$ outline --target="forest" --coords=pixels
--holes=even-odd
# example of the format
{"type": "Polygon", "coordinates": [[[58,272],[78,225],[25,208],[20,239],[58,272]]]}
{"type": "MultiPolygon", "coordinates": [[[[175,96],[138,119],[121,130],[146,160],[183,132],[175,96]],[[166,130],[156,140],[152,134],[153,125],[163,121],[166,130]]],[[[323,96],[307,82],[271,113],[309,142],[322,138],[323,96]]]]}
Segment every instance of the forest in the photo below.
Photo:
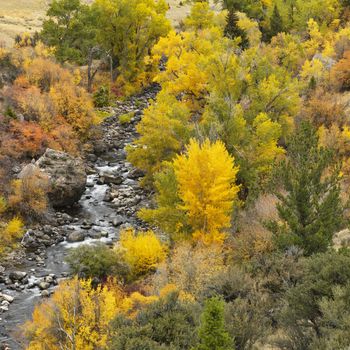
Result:
{"type": "Polygon", "coordinates": [[[350,348],[350,0],[175,0],[52,0],[42,5],[46,12],[39,31],[18,32],[10,46],[0,30],[0,350],[345,350],[350,348]]]}

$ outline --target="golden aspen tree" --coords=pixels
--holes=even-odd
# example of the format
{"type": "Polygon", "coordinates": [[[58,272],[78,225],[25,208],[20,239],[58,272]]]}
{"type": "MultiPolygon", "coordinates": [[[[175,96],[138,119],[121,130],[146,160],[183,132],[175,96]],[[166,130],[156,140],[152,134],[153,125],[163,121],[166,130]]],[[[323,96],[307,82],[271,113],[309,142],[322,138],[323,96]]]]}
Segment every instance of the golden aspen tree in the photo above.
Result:
{"type": "Polygon", "coordinates": [[[174,168],[178,186],[179,196],[183,202],[179,207],[185,211],[193,231],[193,238],[202,240],[207,243],[216,242],[222,242],[225,236],[222,230],[231,227],[231,215],[234,203],[236,201],[239,188],[235,183],[238,167],[235,167],[234,160],[229,154],[221,141],[211,143],[208,139],[201,145],[192,138],[187,149],[187,153],[179,156],[174,161],[174,168]]]}
{"type": "Polygon", "coordinates": [[[108,326],[110,322],[115,316],[122,299],[122,292],[113,284],[94,288],[90,280],[85,281],[76,278],[62,282],[53,295],[51,299],[40,304],[35,308],[32,319],[23,326],[24,333],[29,342],[26,350],[54,350],[59,349],[92,350],[106,346],[108,338],[108,326]]]}

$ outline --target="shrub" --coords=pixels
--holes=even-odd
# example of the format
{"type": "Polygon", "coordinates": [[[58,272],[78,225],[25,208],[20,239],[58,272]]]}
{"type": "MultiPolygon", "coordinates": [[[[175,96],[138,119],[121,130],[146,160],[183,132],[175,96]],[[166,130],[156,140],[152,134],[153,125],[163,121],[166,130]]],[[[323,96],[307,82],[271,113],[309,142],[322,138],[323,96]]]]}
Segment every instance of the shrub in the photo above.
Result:
{"type": "Polygon", "coordinates": [[[22,236],[23,232],[24,225],[22,220],[18,217],[15,217],[12,219],[7,223],[4,223],[0,222],[0,254],[4,252],[6,250],[14,248],[18,239],[22,236]]]}
{"type": "Polygon", "coordinates": [[[153,231],[141,232],[136,233],[134,229],[128,229],[121,232],[120,241],[120,245],[116,248],[122,255],[124,260],[130,267],[132,275],[136,277],[141,276],[153,271],[157,268],[158,264],[165,260],[167,248],[157,237],[153,231]]]}
{"type": "Polygon", "coordinates": [[[133,118],[134,114],[133,112],[129,112],[131,113],[127,113],[119,116],[119,122],[123,125],[125,125],[130,123],[132,118],[133,118]]]}
{"type": "Polygon", "coordinates": [[[92,245],[93,246],[84,245],[70,251],[66,260],[70,266],[72,273],[79,276],[81,278],[91,278],[96,277],[100,279],[105,279],[109,276],[114,276],[125,277],[127,273],[127,266],[124,265],[115,250],[112,250],[108,247],[102,244],[92,245]]]}
{"type": "Polygon", "coordinates": [[[100,108],[109,106],[111,101],[110,100],[110,92],[109,88],[105,86],[101,86],[94,94],[93,96],[94,102],[95,107],[100,108]]]}
{"type": "Polygon", "coordinates": [[[13,180],[11,188],[12,192],[9,198],[9,207],[15,211],[20,213],[24,216],[29,218],[41,216],[46,213],[47,207],[48,205],[47,194],[49,187],[49,180],[47,176],[34,166],[32,166],[27,168],[26,172],[22,174],[22,179],[13,180]]]}

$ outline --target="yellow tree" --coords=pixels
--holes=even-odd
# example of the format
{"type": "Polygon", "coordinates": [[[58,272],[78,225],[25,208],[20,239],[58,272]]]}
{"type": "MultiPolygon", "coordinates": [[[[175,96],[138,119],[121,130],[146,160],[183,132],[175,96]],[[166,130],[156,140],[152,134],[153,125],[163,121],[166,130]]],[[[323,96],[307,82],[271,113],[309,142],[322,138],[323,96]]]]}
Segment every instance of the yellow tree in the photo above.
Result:
{"type": "Polygon", "coordinates": [[[93,288],[91,280],[82,281],[76,278],[62,282],[53,295],[51,299],[42,303],[35,308],[32,319],[23,326],[25,336],[28,340],[27,350],[55,350],[59,349],[80,350],[91,350],[104,347],[106,345],[108,337],[108,326],[110,322],[115,316],[123,298],[122,293],[117,287],[108,286],[93,288]]]}
{"type": "Polygon", "coordinates": [[[128,148],[128,160],[141,169],[145,171],[147,176],[144,180],[145,183],[149,183],[155,173],[160,170],[162,161],[171,160],[183,147],[189,140],[192,127],[190,124],[190,112],[188,108],[174,97],[168,94],[162,92],[158,95],[157,102],[151,105],[145,112],[141,122],[137,125],[137,131],[142,136],[134,142],[134,145],[128,148]]]}
{"type": "Polygon", "coordinates": [[[229,154],[221,140],[211,144],[208,139],[201,145],[196,141],[192,139],[187,149],[187,153],[177,157],[174,161],[174,167],[178,185],[179,196],[183,203],[180,208],[186,212],[190,224],[193,230],[193,237],[202,239],[206,242],[218,241],[222,241],[224,237],[221,230],[230,227],[231,213],[233,209],[233,204],[236,199],[239,188],[235,183],[236,175],[239,169],[234,166],[234,160],[229,154]]]}
{"type": "Polygon", "coordinates": [[[156,209],[142,209],[139,214],[141,218],[158,225],[175,238],[180,234],[191,234],[196,239],[208,244],[215,242],[222,243],[225,237],[224,230],[231,226],[231,215],[240,186],[235,185],[236,175],[239,169],[234,164],[234,160],[229,154],[221,141],[212,143],[207,139],[202,145],[192,138],[187,148],[187,153],[177,156],[164,172],[157,176],[157,186],[158,194],[156,198],[158,206],[156,209]]]}

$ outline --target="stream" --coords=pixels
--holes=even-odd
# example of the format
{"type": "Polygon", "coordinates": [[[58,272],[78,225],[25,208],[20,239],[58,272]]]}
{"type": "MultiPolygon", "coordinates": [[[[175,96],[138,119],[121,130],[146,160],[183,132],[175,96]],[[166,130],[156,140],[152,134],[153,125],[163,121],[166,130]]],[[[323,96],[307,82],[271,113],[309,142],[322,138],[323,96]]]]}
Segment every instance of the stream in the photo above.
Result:
{"type": "Polygon", "coordinates": [[[149,195],[138,185],[138,179],[141,175],[126,160],[125,146],[131,143],[137,136],[135,129],[136,124],[141,120],[142,110],[148,106],[149,101],[155,97],[158,91],[158,87],[153,87],[127,102],[121,103],[113,110],[114,115],[103,122],[101,126],[103,143],[106,147],[96,158],[87,162],[88,171],[87,184],[85,192],[78,203],[72,208],[68,208],[55,214],[58,219],[65,216],[71,218],[70,222],[60,225],[59,229],[64,232],[65,238],[72,232],[81,232],[85,237],[83,241],[75,242],[69,242],[65,239],[59,243],[47,248],[41,255],[42,259],[28,253],[18,266],[6,270],[6,274],[12,271],[19,271],[27,273],[26,282],[10,289],[8,284],[0,282],[0,292],[14,297],[14,301],[9,305],[9,310],[0,314],[0,349],[8,349],[15,350],[24,348],[20,325],[30,318],[36,304],[43,299],[43,292],[38,286],[38,282],[46,278],[52,282],[47,290],[50,294],[60,280],[69,277],[69,266],[65,263],[65,259],[70,249],[75,248],[83,244],[93,244],[100,241],[111,246],[118,239],[121,228],[130,225],[138,229],[147,228],[135,215],[138,210],[149,203],[149,195]],[[131,111],[135,113],[129,125],[120,125],[118,116],[131,111]],[[119,182],[106,184],[103,180],[103,174],[117,177],[119,182]]]}

